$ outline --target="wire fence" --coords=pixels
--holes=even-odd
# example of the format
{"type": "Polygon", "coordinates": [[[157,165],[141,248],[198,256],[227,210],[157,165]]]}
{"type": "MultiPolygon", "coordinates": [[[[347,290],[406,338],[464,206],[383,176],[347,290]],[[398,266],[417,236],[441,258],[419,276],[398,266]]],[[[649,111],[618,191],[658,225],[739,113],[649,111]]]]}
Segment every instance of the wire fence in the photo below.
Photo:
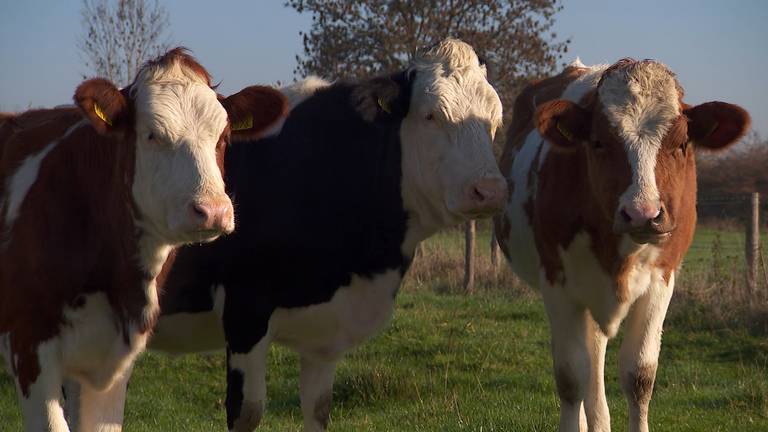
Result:
{"type": "MultiPolygon", "coordinates": [[[[695,239],[688,252],[681,272],[683,276],[689,276],[694,273],[698,277],[705,274],[721,277],[725,275],[736,285],[743,285],[747,295],[762,297],[758,292],[768,292],[768,266],[762,249],[761,238],[767,235],[761,215],[765,210],[761,207],[760,194],[754,193],[719,195],[699,195],[697,202],[698,224],[695,239]]],[[[476,246],[474,223],[468,223],[465,228],[465,264],[464,287],[469,293],[474,287],[476,248],[487,247],[483,244],[476,246]]],[[[494,271],[496,266],[500,265],[498,245],[491,241],[491,266],[494,271]]]]}

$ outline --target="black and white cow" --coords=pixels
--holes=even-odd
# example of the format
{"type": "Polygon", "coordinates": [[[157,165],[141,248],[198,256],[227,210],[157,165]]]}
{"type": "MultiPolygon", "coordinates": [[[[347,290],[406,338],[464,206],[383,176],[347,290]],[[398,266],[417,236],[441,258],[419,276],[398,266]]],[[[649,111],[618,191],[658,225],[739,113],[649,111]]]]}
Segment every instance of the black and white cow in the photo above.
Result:
{"type": "Polygon", "coordinates": [[[281,128],[259,142],[232,146],[225,157],[225,180],[235,204],[238,229],[234,234],[208,245],[179,249],[163,270],[162,314],[150,348],[175,353],[217,349],[226,346],[228,367],[226,405],[229,430],[252,431],[261,420],[266,398],[266,357],[270,343],[280,343],[300,353],[300,396],[305,431],[324,431],[329,417],[334,369],[345,352],[359,345],[385,326],[392,314],[396,294],[418,243],[443,228],[500,211],[506,200],[507,190],[492,153],[492,139],[501,122],[502,108],[498,95],[487,81],[486,70],[470,45],[450,38],[419,54],[406,71],[358,83],[328,84],[316,78],[283,89],[293,108],[281,128]]]}

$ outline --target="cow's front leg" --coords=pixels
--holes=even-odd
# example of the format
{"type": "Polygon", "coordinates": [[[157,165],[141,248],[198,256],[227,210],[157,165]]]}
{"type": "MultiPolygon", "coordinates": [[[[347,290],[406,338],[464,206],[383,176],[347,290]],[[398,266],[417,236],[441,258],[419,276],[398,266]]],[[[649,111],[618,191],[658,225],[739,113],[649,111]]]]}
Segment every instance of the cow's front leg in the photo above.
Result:
{"type": "Polygon", "coordinates": [[[244,291],[227,288],[222,319],[227,346],[227,379],[226,402],[227,423],[230,431],[251,432],[259,425],[266,405],[266,361],[271,340],[268,334],[268,324],[272,309],[267,306],[268,302],[238,297],[244,291]]]}
{"type": "Polygon", "coordinates": [[[60,401],[62,394],[63,375],[61,362],[54,346],[49,345],[38,349],[38,358],[19,357],[16,364],[16,382],[24,424],[24,430],[28,432],[69,432],[60,401]],[[26,378],[34,375],[31,381],[26,378]]]}
{"type": "Polygon", "coordinates": [[[585,399],[584,406],[590,432],[608,432],[611,430],[609,410],[605,393],[604,376],[604,368],[606,348],[608,339],[593,319],[588,316],[587,339],[587,345],[591,361],[589,389],[585,399]]]}
{"type": "Polygon", "coordinates": [[[266,362],[269,346],[269,340],[265,336],[260,342],[253,346],[251,350],[245,353],[232,352],[231,348],[227,348],[227,385],[226,406],[228,427],[230,431],[245,432],[251,432],[258,426],[263,415],[266,403],[266,362]]]}
{"type": "MultiPolygon", "coordinates": [[[[76,432],[120,432],[122,429],[128,382],[132,371],[132,366],[107,389],[98,391],[86,383],[79,384],[79,411],[77,415],[78,420],[76,432]]],[[[69,414],[70,395],[68,391],[65,405],[69,414]]],[[[70,418],[70,424],[75,424],[70,418]]],[[[67,386],[67,391],[71,387],[67,386]]]]}
{"type": "Polygon", "coordinates": [[[648,410],[653,390],[656,374],[660,349],[663,323],[672,294],[674,283],[674,274],[672,274],[668,283],[660,281],[649,288],[647,292],[638,298],[632,308],[626,320],[625,334],[619,354],[620,377],[622,388],[628,403],[629,413],[629,432],[648,432],[648,410]]]}
{"type": "Polygon", "coordinates": [[[301,358],[300,383],[300,399],[304,422],[304,432],[321,432],[326,430],[329,421],[332,398],[332,390],[336,365],[336,361],[319,360],[303,354],[301,358]]]}
{"type": "Polygon", "coordinates": [[[584,411],[583,403],[590,384],[590,358],[587,345],[587,320],[591,319],[584,308],[572,302],[563,289],[558,286],[548,286],[544,281],[542,285],[542,293],[551,328],[551,338],[555,381],[561,404],[559,432],[583,432],[587,430],[587,421],[584,411]]]}

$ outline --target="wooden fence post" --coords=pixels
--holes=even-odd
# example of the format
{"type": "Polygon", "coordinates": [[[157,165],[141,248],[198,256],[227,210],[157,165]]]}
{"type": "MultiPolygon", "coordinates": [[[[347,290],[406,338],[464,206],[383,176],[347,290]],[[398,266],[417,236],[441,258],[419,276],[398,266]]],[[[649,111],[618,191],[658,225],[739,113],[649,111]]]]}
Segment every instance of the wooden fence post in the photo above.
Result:
{"type": "Polygon", "coordinates": [[[476,225],[475,220],[471,220],[465,223],[465,266],[464,289],[467,294],[472,294],[474,290],[475,269],[476,265],[475,261],[476,239],[476,225]]]}
{"type": "Polygon", "coordinates": [[[747,282],[750,298],[754,298],[757,291],[759,262],[760,256],[760,234],[759,211],[759,193],[755,192],[751,194],[750,206],[747,221],[745,245],[746,249],[745,253],[747,264],[747,282]]]}
{"type": "Polygon", "coordinates": [[[498,243],[496,239],[495,228],[495,224],[491,222],[490,243],[490,256],[492,272],[495,278],[499,270],[500,252],[500,248],[498,243]]]}

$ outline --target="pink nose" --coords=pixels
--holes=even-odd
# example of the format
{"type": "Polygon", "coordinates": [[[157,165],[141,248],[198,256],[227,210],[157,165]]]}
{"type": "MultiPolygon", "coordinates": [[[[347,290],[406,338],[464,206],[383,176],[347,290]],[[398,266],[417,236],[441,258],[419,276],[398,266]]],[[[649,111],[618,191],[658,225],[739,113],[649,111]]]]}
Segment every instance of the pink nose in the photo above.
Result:
{"type": "Polygon", "coordinates": [[[224,200],[210,200],[191,204],[190,208],[193,219],[196,223],[197,230],[216,231],[228,233],[234,230],[233,209],[230,199],[224,200]]]}
{"type": "Polygon", "coordinates": [[[484,178],[471,185],[468,192],[470,201],[472,205],[472,211],[485,214],[491,214],[502,210],[507,198],[507,182],[502,178],[484,178]]]}
{"type": "Polygon", "coordinates": [[[661,205],[645,203],[644,204],[624,206],[621,211],[621,215],[627,223],[634,227],[637,227],[645,225],[649,222],[658,219],[662,213],[661,205]]]}

